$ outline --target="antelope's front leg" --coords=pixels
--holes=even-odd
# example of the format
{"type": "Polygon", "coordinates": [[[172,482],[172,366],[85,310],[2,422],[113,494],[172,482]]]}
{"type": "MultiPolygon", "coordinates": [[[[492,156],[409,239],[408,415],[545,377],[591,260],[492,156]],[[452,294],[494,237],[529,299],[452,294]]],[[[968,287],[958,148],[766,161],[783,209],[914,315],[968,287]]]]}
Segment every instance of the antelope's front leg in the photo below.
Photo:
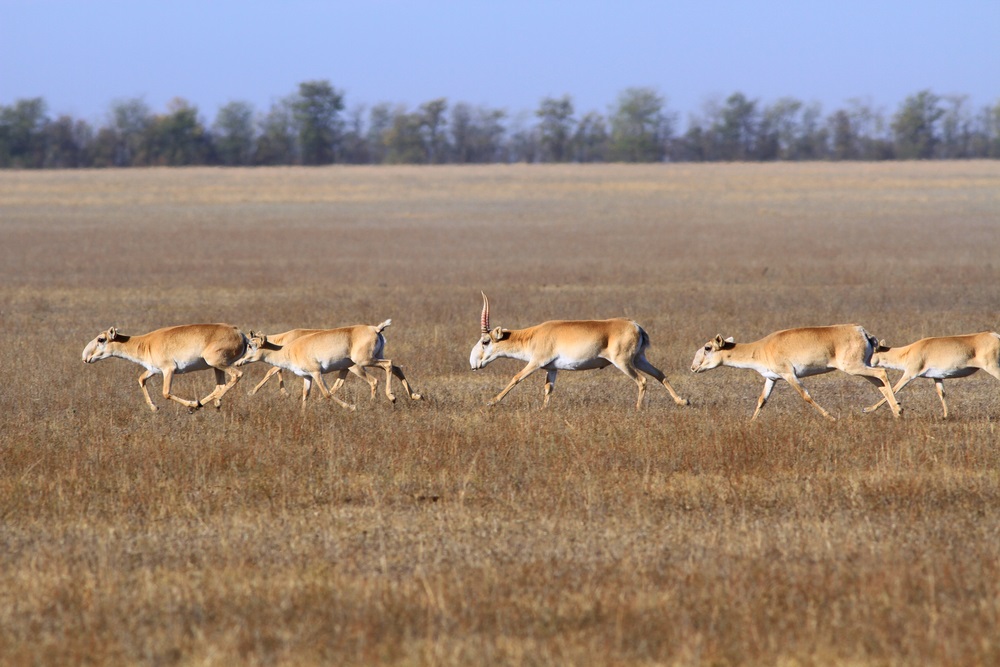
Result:
{"type": "Polygon", "coordinates": [[[326,386],[321,373],[317,372],[311,374],[312,378],[315,382],[324,398],[331,399],[346,409],[352,411],[356,410],[356,407],[343,401],[332,394],[326,386]]]}
{"type": "Polygon", "coordinates": [[[274,374],[279,374],[279,389],[283,395],[287,395],[282,378],[280,374],[280,367],[275,366],[270,368],[261,381],[250,391],[250,395],[255,395],[269,380],[274,374]]]}
{"type": "Polygon", "coordinates": [[[791,372],[783,375],[783,377],[800,395],[806,402],[817,410],[827,419],[831,421],[836,421],[836,418],[834,417],[814,400],[795,374],[791,372]]]}
{"type": "Polygon", "coordinates": [[[945,394],[942,379],[934,379],[936,389],[943,409],[943,419],[948,419],[948,412],[947,405],[945,399],[945,394]]]}
{"type": "Polygon", "coordinates": [[[543,408],[547,407],[552,392],[553,392],[557,374],[557,370],[547,370],[546,375],[544,389],[544,395],[543,408]]]}
{"type": "Polygon", "coordinates": [[[163,386],[162,393],[165,399],[172,400],[194,410],[203,406],[197,401],[184,399],[174,395],[171,392],[171,388],[174,371],[172,368],[165,368],[163,371],[163,386]]]}
{"type": "Polygon", "coordinates": [[[138,382],[147,403],[151,410],[155,412],[159,409],[153,402],[146,387],[146,381],[155,374],[155,371],[148,370],[139,376],[138,382]]]}
{"type": "Polygon", "coordinates": [[[494,405],[504,398],[514,387],[532,373],[540,368],[541,364],[534,362],[529,362],[527,366],[514,376],[508,385],[500,393],[487,403],[487,406],[490,407],[494,405]]]}
{"type": "Polygon", "coordinates": [[[756,408],[750,421],[754,421],[760,413],[761,409],[767,401],[775,385],[775,380],[769,378],[765,378],[765,385],[758,399],[756,408]]]}

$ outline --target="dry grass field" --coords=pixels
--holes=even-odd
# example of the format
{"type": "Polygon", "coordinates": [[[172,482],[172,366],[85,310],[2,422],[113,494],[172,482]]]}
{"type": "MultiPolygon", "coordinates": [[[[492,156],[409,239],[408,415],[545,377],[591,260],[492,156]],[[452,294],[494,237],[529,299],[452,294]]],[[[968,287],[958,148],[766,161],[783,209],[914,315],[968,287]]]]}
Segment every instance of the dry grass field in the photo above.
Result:
{"type": "MultiPolygon", "coordinates": [[[[0,173],[0,664],[117,665],[339,664],[986,665],[1000,663],[1000,383],[983,374],[946,383],[951,415],[945,422],[930,380],[917,380],[900,393],[904,416],[860,411],[881,397],[867,381],[837,373],[804,380],[815,399],[840,419],[830,424],[781,382],[755,423],[748,422],[764,380],[751,370],[721,369],[695,376],[689,370],[696,348],[719,333],[745,342],[787,327],[854,322],[892,343],[1000,328],[1000,162],[890,164],[714,165],[132,170],[0,173]],[[116,358],[84,366],[83,345],[112,324],[128,335],[186,322],[225,322],[266,332],[380,322],[390,317],[387,352],[427,400],[367,401],[368,388],[352,375],[340,395],[359,404],[354,413],[313,397],[304,412],[273,385],[248,396],[267,368],[252,364],[221,406],[193,412],[160,397],[160,377],[149,381],[159,412],[147,409],[136,381],[143,368],[116,358]],[[644,411],[634,411],[635,385],[615,369],[561,374],[548,409],[541,410],[544,373],[531,377],[494,408],[484,407],[522,365],[506,359],[471,374],[467,359],[479,333],[480,289],[490,294],[493,324],[515,329],[555,318],[633,317],[651,334],[649,358],[693,404],[680,408],[651,381],[644,411]]],[[[209,393],[212,374],[177,376],[174,389],[184,397],[209,393]]]]}

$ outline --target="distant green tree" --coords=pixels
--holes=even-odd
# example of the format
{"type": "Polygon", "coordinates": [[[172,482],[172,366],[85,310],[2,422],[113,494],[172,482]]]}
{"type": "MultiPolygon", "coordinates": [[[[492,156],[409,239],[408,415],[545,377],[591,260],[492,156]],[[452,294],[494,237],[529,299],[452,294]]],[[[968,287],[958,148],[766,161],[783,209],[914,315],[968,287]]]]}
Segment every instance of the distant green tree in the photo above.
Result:
{"type": "Polygon", "coordinates": [[[340,155],[343,162],[350,164],[366,164],[371,162],[371,154],[365,134],[364,116],[367,110],[364,105],[357,105],[349,111],[340,143],[340,155]]]}
{"type": "Polygon", "coordinates": [[[803,106],[802,101],[789,97],[783,97],[764,108],[760,118],[756,136],[753,142],[754,158],[760,160],[782,160],[797,159],[796,149],[798,144],[800,127],[799,114],[803,106]]]}
{"type": "Polygon", "coordinates": [[[869,101],[857,98],[853,98],[848,101],[847,113],[849,117],[852,130],[858,143],[858,158],[864,160],[880,160],[891,159],[895,156],[891,138],[888,134],[887,124],[882,111],[873,107],[869,101]]]}
{"type": "Polygon", "coordinates": [[[1000,158],[1000,99],[992,106],[988,106],[983,108],[980,113],[981,139],[982,146],[979,152],[985,157],[996,158],[1000,158]]]}
{"type": "Polygon", "coordinates": [[[303,82],[299,84],[299,91],[292,104],[293,110],[298,132],[302,163],[306,165],[328,164],[335,161],[337,144],[341,129],[340,113],[344,107],[343,94],[337,90],[326,80],[303,82]]]}
{"type": "Polygon", "coordinates": [[[820,103],[812,103],[803,107],[793,153],[790,159],[803,160],[814,160],[827,159],[829,155],[829,133],[827,125],[823,122],[822,109],[820,103]]]}
{"type": "Polygon", "coordinates": [[[973,119],[968,110],[968,95],[952,95],[942,98],[946,106],[942,110],[940,140],[936,157],[947,159],[957,159],[973,157],[973,119]]]}
{"type": "Polygon", "coordinates": [[[211,149],[208,135],[198,116],[197,109],[182,98],[175,98],[168,103],[168,113],[155,116],[148,130],[150,151],[149,164],[170,166],[183,166],[204,164],[209,160],[211,149]]]}
{"type": "Polygon", "coordinates": [[[570,159],[574,109],[571,97],[565,94],[562,98],[547,97],[543,99],[535,113],[540,120],[538,125],[541,154],[541,161],[548,162],[564,162],[570,159]]]}
{"type": "Polygon", "coordinates": [[[153,120],[153,116],[147,104],[140,97],[113,101],[110,109],[111,125],[116,140],[112,160],[112,166],[125,166],[148,165],[150,157],[149,136],[148,132],[153,120]]]}
{"type": "Polygon", "coordinates": [[[449,124],[454,161],[458,163],[488,163],[502,160],[502,142],[505,132],[503,122],[506,114],[503,110],[484,107],[474,107],[465,103],[458,103],[452,109],[449,124]]]}
{"type": "Polygon", "coordinates": [[[448,154],[447,136],[445,128],[447,124],[446,112],[448,105],[446,98],[437,98],[421,105],[419,111],[421,130],[425,152],[425,162],[431,164],[444,162],[447,158],[448,154]]]}
{"type": "Polygon", "coordinates": [[[230,166],[241,165],[249,165],[253,163],[255,149],[256,135],[254,124],[254,111],[251,104],[241,101],[232,101],[219,109],[212,127],[216,152],[219,160],[222,164],[230,166]]]}
{"type": "Polygon", "coordinates": [[[369,114],[369,121],[367,133],[367,141],[371,157],[371,162],[375,164],[382,164],[387,160],[387,151],[386,136],[394,124],[394,106],[384,101],[373,106],[369,114]]]}
{"type": "Polygon", "coordinates": [[[611,117],[610,159],[629,162],[656,162],[664,159],[667,145],[672,135],[672,119],[665,111],[665,100],[651,88],[629,88],[620,94],[611,117]]]}
{"type": "Polygon", "coordinates": [[[93,165],[93,157],[92,152],[94,137],[93,128],[84,120],[74,120],[70,115],[63,115],[48,124],[45,129],[46,137],[46,149],[45,168],[70,168],[87,167],[93,165]]]}
{"type": "Polygon", "coordinates": [[[936,147],[939,141],[937,126],[945,111],[940,105],[940,98],[927,89],[907,98],[893,117],[892,126],[896,155],[901,159],[928,159],[934,157],[936,147]]]}
{"type": "Polygon", "coordinates": [[[713,129],[718,141],[719,157],[724,160],[740,161],[750,159],[754,156],[755,140],[758,132],[757,123],[757,101],[749,99],[739,91],[729,96],[723,106],[717,124],[713,129]]]}
{"type": "Polygon", "coordinates": [[[260,119],[258,138],[254,159],[254,163],[260,165],[287,165],[295,163],[297,155],[296,133],[294,125],[290,99],[284,98],[274,102],[266,115],[260,119]]]}
{"type": "Polygon", "coordinates": [[[596,112],[589,112],[582,117],[577,125],[572,138],[573,159],[578,162],[584,163],[605,161],[608,157],[609,143],[609,136],[604,116],[596,112]]]}
{"type": "Polygon", "coordinates": [[[386,161],[393,164],[418,164],[427,162],[427,153],[422,132],[424,125],[423,115],[419,113],[409,113],[402,107],[397,107],[392,119],[392,123],[383,136],[383,141],[387,150],[386,161]]]}
{"type": "Polygon", "coordinates": [[[0,106],[0,166],[28,168],[41,168],[44,164],[46,153],[46,138],[45,129],[48,122],[46,115],[46,103],[42,97],[17,100],[11,107],[0,106]]]}
{"type": "Polygon", "coordinates": [[[860,158],[859,138],[857,132],[853,126],[850,115],[846,110],[840,109],[833,113],[827,121],[829,126],[832,139],[831,158],[836,161],[847,160],[854,160],[860,158]]]}

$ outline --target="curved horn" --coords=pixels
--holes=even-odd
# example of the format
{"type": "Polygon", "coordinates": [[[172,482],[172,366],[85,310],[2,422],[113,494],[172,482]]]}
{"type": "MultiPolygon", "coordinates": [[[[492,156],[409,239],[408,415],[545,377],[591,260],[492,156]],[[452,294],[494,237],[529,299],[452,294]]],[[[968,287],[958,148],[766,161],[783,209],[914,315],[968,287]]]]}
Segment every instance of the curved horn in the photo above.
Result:
{"type": "Polygon", "coordinates": [[[484,292],[481,292],[483,297],[483,308],[481,318],[481,332],[485,334],[490,331],[489,322],[489,304],[488,299],[484,292]]]}

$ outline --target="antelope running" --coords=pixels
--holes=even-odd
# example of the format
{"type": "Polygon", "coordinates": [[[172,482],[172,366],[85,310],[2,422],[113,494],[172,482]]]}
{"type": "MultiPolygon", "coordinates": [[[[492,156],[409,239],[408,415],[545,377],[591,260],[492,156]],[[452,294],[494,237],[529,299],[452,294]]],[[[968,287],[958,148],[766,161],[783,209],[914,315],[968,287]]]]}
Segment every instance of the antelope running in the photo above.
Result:
{"type": "MultiPolygon", "coordinates": [[[[267,336],[267,340],[275,346],[281,347],[303,336],[324,331],[323,329],[293,329],[282,333],[267,336]]],[[[248,394],[254,395],[276,374],[278,378],[279,390],[283,396],[289,395],[284,386],[284,381],[281,366],[272,366],[261,380],[248,394]]],[[[363,379],[370,385],[371,393],[371,400],[375,397],[378,383],[377,379],[369,376],[366,371],[357,366],[352,365],[349,370],[363,379]]],[[[248,362],[241,361],[236,364],[240,366],[248,362]]]]}
{"type": "Polygon", "coordinates": [[[243,374],[232,366],[245,354],[249,345],[247,337],[236,327],[225,324],[194,324],[163,328],[143,335],[127,336],[119,333],[114,326],[101,333],[84,348],[82,358],[85,363],[93,363],[109,357],[118,357],[137,363],[146,368],[137,381],[151,410],[157,410],[146,388],[146,381],[155,374],[163,374],[162,393],[165,399],[173,400],[193,410],[213,400],[218,408],[221,399],[238,381],[243,374]],[[200,401],[181,398],[171,393],[173,375],[212,368],[215,372],[216,388],[200,401]]]}
{"type": "MultiPolygon", "coordinates": [[[[993,332],[982,332],[974,334],[925,338],[905,346],[888,347],[883,339],[872,358],[873,366],[904,371],[893,390],[896,394],[912,380],[919,377],[925,377],[933,380],[943,408],[943,419],[949,416],[943,388],[943,379],[968,377],[981,369],[1000,381],[1000,334],[993,332]]],[[[884,399],[865,409],[865,413],[875,411],[884,403],[884,399]]]]}
{"type": "Polygon", "coordinates": [[[390,319],[376,326],[360,325],[324,330],[303,336],[280,346],[264,334],[251,332],[250,341],[251,349],[245,357],[239,361],[239,365],[260,361],[288,370],[303,378],[304,382],[302,397],[304,409],[313,381],[317,384],[324,398],[330,398],[346,409],[355,410],[354,406],[339,399],[334,394],[342,385],[348,371],[356,366],[362,374],[365,367],[379,367],[386,371],[386,395],[391,402],[396,402],[390,384],[391,377],[395,374],[412,400],[421,400],[420,394],[413,392],[400,368],[381,356],[386,342],[381,331],[392,323],[390,319]],[[338,370],[338,378],[332,390],[327,388],[321,375],[338,370]]]}
{"type": "Polygon", "coordinates": [[[688,405],[688,401],[680,397],[669,384],[664,374],[645,358],[645,352],[649,345],[649,336],[635,321],[622,318],[603,320],[566,320],[548,321],[526,329],[510,330],[497,327],[491,330],[488,298],[483,292],[483,308],[481,316],[481,337],[471,350],[470,363],[473,372],[482,368],[497,358],[509,358],[522,360],[528,363],[488,405],[496,404],[519,383],[535,371],[541,369],[546,371],[543,407],[547,406],[559,370],[586,370],[603,368],[613,364],[638,385],[637,410],[641,409],[647,380],[636,371],[645,372],[663,384],[678,405],[688,405]]]}
{"type": "Polygon", "coordinates": [[[724,339],[720,334],[697,351],[692,364],[692,371],[698,373],[722,366],[754,369],[766,379],[751,420],[755,420],[766,402],[777,380],[783,379],[796,389],[803,399],[831,421],[836,419],[813,400],[798,378],[840,370],[848,374],[860,376],[877,386],[889,403],[895,416],[899,417],[901,410],[895,399],[885,370],[869,365],[878,341],[862,327],[854,324],[819,327],[797,328],[775,332],[755,342],[739,344],[732,337],[724,339]]]}

